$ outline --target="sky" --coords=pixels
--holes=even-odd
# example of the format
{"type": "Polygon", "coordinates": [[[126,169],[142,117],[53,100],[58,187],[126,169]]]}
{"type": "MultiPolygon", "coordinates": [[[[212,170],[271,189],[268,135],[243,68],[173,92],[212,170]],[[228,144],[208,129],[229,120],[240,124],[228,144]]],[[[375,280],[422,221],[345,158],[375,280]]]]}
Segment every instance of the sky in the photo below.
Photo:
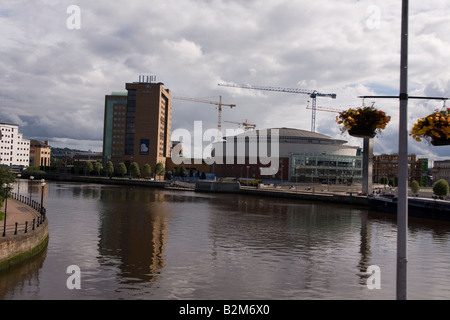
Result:
{"type": "MultiPolygon", "coordinates": [[[[399,95],[400,80],[401,0],[315,0],[134,0],[122,1],[3,0],[0,9],[0,122],[19,124],[19,131],[28,139],[49,140],[51,146],[102,151],[104,104],[105,96],[113,91],[125,91],[125,83],[138,81],[140,75],[153,76],[176,96],[193,98],[235,104],[236,108],[222,107],[222,129],[238,129],[239,125],[225,121],[255,123],[257,129],[286,127],[311,130],[312,112],[306,107],[312,103],[309,95],[225,87],[217,84],[240,84],[300,89],[337,94],[337,99],[317,97],[317,107],[343,109],[373,104],[391,116],[390,124],[374,141],[374,154],[398,152],[399,99],[358,99],[363,95],[399,95]]],[[[409,6],[409,39],[408,90],[410,95],[450,97],[450,2],[445,0],[422,1],[412,0],[409,6]]],[[[193,133],[195,121],[202,121],[203,131],[217,128],[218,114],[216,105],[173,99],[172,130],[186,129],[193,133]]],[[[341,132],[334,112],[316,111],[316,132],[347,141],[351,145],[362,146],[362,140],[341,132]]],[[[408,129],[421,118],[444,106],[441,100],[408,100],[408,129]]],[[[408,138],[408,152],[434,160],[450,159],[450,147],[437,147],[408,138]]]]}

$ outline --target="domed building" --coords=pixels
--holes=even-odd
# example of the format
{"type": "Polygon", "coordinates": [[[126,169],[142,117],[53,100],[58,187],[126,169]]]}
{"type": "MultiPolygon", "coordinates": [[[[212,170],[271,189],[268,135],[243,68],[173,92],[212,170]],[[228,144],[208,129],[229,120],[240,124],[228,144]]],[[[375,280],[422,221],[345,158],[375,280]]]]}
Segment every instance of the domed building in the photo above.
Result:
{"type": "Polygon", "coordinates": [[[219,178],[239,178],[261,180],[265,182],[271,181],[284,182],[324,183],[337,184],[360,184],[362,180],[362,155],[360,147],[346,145],[347,141],[333,138],[325,135],[309,131],[291,128],[274,128],[270,129],[249,131],[233,136],[225,137],[224,141],[214,144],[212,155],[213,160],[212,171],[219,178]]]}

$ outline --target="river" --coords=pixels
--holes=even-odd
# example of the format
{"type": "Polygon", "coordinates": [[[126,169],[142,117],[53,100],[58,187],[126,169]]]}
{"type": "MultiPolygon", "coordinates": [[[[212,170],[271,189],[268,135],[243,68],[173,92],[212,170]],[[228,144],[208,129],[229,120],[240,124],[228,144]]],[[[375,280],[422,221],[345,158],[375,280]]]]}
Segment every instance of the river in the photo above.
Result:
{"type": "MultiPolygon", "coordinates": [[[[8,300],[31,299],[85,299],[206,300],[210,299],[261,300],[355,299],[357,300],[396,299],[396,216],[369,211],[365,208],[344,205],[229,194],[210,194],[139,187],[107,186],[95,184],[48,182],[44,192],[44,205],[47,209],[50,236],[47,250],[31,261],[0,274],[0,299],[8,300]],[[68,266],[78,266],[80,289],[69,289],[67,280],[73,276],[68,266]],[[379,271],[375,280],[367,271],[370,266],[377,266],[379,271]],[[377,281],[380,285],[379,289],[367,286],[377,281]]],[[[409,223],[408,244],[408,299],[450,299],[450,222],[411,219],[409,223]]],[[[21,192],[28,192],[29,181],[21,181],[21,192]]],[[[40,190],[36,186],[32,198],[40,198],[40,190]]]]}

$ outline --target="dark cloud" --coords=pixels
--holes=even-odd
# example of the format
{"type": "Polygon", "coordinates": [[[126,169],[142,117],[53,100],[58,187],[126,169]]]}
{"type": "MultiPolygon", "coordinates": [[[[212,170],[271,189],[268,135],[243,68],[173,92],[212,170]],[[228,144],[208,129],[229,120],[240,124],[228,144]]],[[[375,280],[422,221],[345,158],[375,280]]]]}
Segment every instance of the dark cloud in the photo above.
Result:
{"type": "MultiPolygon", "coordinates": [[[[137,81],[140,74],[156,75],[174,95],[217,100],[221,95],[225,101],[238,105],[234,110],[223,109],[222,121],[247,121],[257,124],[258,128],[287,126],[310,130],[312,112],[305,107],[311,102],[307,95],[256,91],[219,87],[218,83],[228,82],[309,89],[338,94],[338,100],[318,99],[318,105],[342,108],[361,105],[358,95],[396,93],[399,86],[400,4],[390,1],[305,1],[301,0],[251,1],[224,0],[110,1],[77,1],[81,12],[81,30],[69,30],[66,26],[68,1],[42,0],[29,2],[9,1],[0,11],[1,48],[0,75],[0,118],[16,123],[27,138],[45,137],[60,144],[86,145],[86,149],[101,149],[103,122],[104,96],[114,91],[124,91],[126,82],[137,81]],[[380,8],[379,25],[373,29],[370,5],[380,8]]],[[[446,1],[418,3],[411,7],[410,40],[410,88],[416,95],[449,95],[450,78],[447,63],[450,59],[450,35],[447,31],[450,6],[446,1]]],[[[203,121],[203,128],[217,128],[217,109],[211,105],[173,100],[173,128],[193,129],[194,121],[203,121]]],[[[395,153],[398,149],[398,101],[376,101],[378,105],[393,114],[391,123],[375,143],[375,152],[395,153]]],[[[335,137],[341,137],[334,113],[317,112],[316,131],[335,137]]],[[[439,158],[449,157],[449,151],[410,141],[410,151],[439,158]]],[[[436,106],[433,102],[410,102],[409,114],[411,124],[436,106]]],[[[351,144],[362,145],[362,141],[343,135],[351,144]]],[[[223,123],[224,130],[237,125],[223,123]]]]}

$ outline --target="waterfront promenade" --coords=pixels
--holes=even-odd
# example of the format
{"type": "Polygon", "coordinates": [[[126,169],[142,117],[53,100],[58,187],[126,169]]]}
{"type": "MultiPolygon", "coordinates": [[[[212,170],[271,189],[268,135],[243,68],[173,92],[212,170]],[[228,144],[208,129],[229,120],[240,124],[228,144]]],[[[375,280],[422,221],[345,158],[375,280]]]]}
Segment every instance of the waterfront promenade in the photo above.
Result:
{"type": "MultiPolygon", "coordinates": [[[[7,202],[6,223],[6,236],[14,235],[15,232],[20,233],[25,233],[25,229],[29,230],[33,227],[32,225],[34,219],[35,227],[40,215],[37,211],[25,204],[13,199],[8,198],[7,202]],[[17,230],[16,229],[16,222],[17,224],[17,230]]],[[[1,229],[1,235],[3,235],[4,224],[4,220],[0,221],[1,229]]],[[[6,201],[4,201],[1,211],[5,213],[5,207],[6,201]]]]}
{"type": "Polygon", "coordinates": [[[7,269],[14,265],[34,256],[45,248],[48,242],[48,224],[47,219],[43,219],[38,207],[31,207],[25,203],[19,201],[9,197],[3,204],[1,211],[6,212],[6,219],[0,221],[1,226],[0,239],[0,270],[7,269]]]}

